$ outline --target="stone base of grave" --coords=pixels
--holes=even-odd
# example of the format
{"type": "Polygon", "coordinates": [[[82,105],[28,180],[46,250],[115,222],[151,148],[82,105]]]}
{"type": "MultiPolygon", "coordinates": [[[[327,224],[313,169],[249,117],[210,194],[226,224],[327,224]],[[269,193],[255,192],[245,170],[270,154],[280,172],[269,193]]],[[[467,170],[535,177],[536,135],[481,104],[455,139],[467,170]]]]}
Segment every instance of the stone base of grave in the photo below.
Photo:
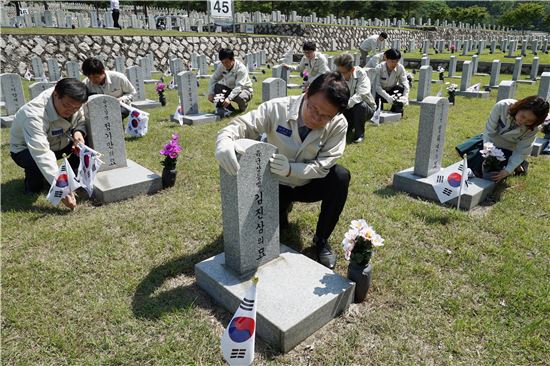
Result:
{"type": "Polygon", "coordinates": [[[484,73],[475,73],[474,76],[490,76],[490,74],[484,73]]]}
{"type": "Polygon", "coordinates": [[[212,77],[210,76],[212,75],[204,74],[204,75],[202,74],[200,75],[196,75],[197,79],[204,79],[212,77]]]}
{"type": "Polygon", "coordinates": [[[160,102],[147,99],[145,100],[139,101],[135,101],[131,103],[132,106],[139,109],[149,109],[156,108],[161,106],[161,104],[160,102]]]}
{"type": "Polygon", "coordinates": [[[12,116],[1,116],[0,119],[1,128],[10,128],[13,122],[15,115],[10,115],[12,116]]]}
{"type": "MultiPolygon", "coordinates": [[[[195,125],[207,123],[214,122],[218,121],[220,118],[218,115],[210,113],[198,113],[200,114],[188,115],[184,115],[183,118],[183,123],[189,125],[195,125]]],[[[180,123],[175,119],[174,119],[172,114],[171,121],[180,123]]]]}
{"type": "Polygon", "coordinates": [[[160,81],[158,80],[152,79],[148,79],[143,81],[145,82],[143,83],[148,84],[154,84],[160,81]]]}
{"type": "Polygon", "coordinates": [[[152,194],[162,189],[162,181],[159,175],[140,165],[129,159],[127,161],[127,167],[120,168],[99,172],[96,177],[92,199],[97,202],[108,203],[123,200],[143,194],[152,194]]]}
{"type": "Polygon", "coordinates": [[[461,79],[461,76],[448,76],[447,78],[457,79],[461,79]]]}
{"type": "Polygon", "coordinates": [[[516,80],[516,83],[526,84],[531,85],[533,85],[537,82],[533,80],[516,80]]]}
{"type": "Polygon", "coordinates": [[[301,89],[302,86],[298,84],[294,84],[291,83],[287,84],[287,88],[290,89],[301,89]]]}
{"type": "MultiPolygon", "coordinates": [[[[397,173],[393,175],[393,186],[396,190],[407,192],[413,196],[420,197],[433,201],[440,202],[434,189],[434,184],[430,177],[424,178],[414,175],[414,166],[397,173]]],[[[460,208],[466,210],[470,210],[484,201],[489,194],[494,190],[495,183],[491,181],[478,178],[470,178],[468,181],[469,185],[466,193],[461,196],[460,208]]],[[[459,198],[454,198],[444,204],[456,207],[459,198]]],[[[457,162],[448,168],[457,167],[462,163],[461,162],[457,162]]]]}
{"type": "Polygon", "coordinates": [[[260,75],[264,74],[263,72],[259,71],[252,71],[248,73],[251,75],[260,75]]]}
{"type": "Polygon", "coordinates": [[[391,112],[381,111],[380,114],[380,118],[379,122],[381,123],[394,122],[401,120],[402,116],[401,113],[395,113],[391,112]]]}
{"type": "MultiPolygon", "coordinates": [[[[346,310],[353,300],[355,284],[307,257],[281,244],[281,253],[279,257],[260,267],[257,272],[259,280],[257,288],[257,332],[262,339],[273,347],[283,352],[287,352],[346,310]]],[[[225,307],[230,313],[234,313],[250,285],[250,277],[240,278],[225,266],[225,257],[222,253],[194,265],[197,284],[218,303],[225,307]]]]}
{"type": "Polygon", "coordinates": [[[456,94],[456,96],[460,96],[472,98],[488,98],[490,94],[489,92],[485,91],[470,92],[468,91],[457,91],[456,94]]]}
{"type": "Polygon", "coordinates": [[[498,90],[498,87],[500,86],[496,85],[492,86],[488,85],[484,85],[483,88],[486,89],[488,88],[498,90]]]}
{"type": "Polygon", "coordinates": [[[436,79],[432,79],[431,82],[433,84],[443,84],[444,82],[444,81],[436,79]]]}
{"type": "Polygon", "coordinates": [[[549,140],[542,138],[537,137],[532,146],[531,156],[539,156],[548,144],[549,144],[550,140],[549,140]]]}

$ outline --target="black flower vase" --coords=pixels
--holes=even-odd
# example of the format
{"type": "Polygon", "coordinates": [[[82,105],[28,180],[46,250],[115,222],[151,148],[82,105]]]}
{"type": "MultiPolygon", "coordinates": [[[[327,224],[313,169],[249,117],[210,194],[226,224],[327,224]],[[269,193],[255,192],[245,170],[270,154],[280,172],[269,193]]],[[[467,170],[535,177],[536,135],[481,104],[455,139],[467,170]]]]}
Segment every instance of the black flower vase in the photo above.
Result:
{"type": "Polygon", "coordinates": [[[444,73],[440,72],[442,73],[439,73],[439,80],[444,81],[444,73]]]}
{"type": "Polygon", "coordinates": [[[455,104],[455,94],[453,93],[449,93],[448,99],[449,103],[453,104],[454,106],[455,104]]]}
{"type": "Polygon", "coordinates": [[[163,107],[164,106],[166,105],[166,98],[164,94],[164,92],[160,92],[162,93],[159,93],[159,101],[163,107]]]}
{"type": "Polygon", "coordinates": [[[362,266],[352,262],[348,266],[348,279],[356,283],[355,290],[354,303],[360,303],[364,301],[371,284],[372,272],[372,266],[370,263],[366,266],[362,266]]]}
{"type": "Polygon", "coordinates": [[[163,188],[166,188],[173,187],[175,184],[177,172],[175,168],[171,169],[163,168],[162,175],[162,184],[163,188]]]}
{"type": "Polygon", "coordinates": [[[400,103],[393,103],[390,109],[390,112],[396,113],[400,113],[403,117],[404,111],[404,105],[400,103]]]}

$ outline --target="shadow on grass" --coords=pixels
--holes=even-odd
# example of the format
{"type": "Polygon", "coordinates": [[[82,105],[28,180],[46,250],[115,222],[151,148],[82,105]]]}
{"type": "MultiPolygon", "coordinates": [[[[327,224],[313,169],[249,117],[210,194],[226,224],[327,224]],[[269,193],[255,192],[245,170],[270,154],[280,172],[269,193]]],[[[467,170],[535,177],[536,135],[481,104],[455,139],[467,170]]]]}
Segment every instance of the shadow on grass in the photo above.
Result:
{"type": "Polygon", "coordinates": [[[1,212],[19,211],[22,212],[34,212],[46,214],[50,214],[63,215],[68,214],[70,210],[52,206],[35,206],[34,204],[40,195],[47,193],[46,189],[42,193],[28,194],[24,193],[24,179],[15,179],[2,184],[1,185],[1,212]]]}
{"type": "Polygon", "coordinates": [[[186,284],[158,293],[159,291],[167,281],[181,276],[194,277],[194,265],[206,259],[223,251],[223,237],[221,234],[217,239],[207,245],[199,252],[190,255],[177,258],[152,269],[137,287],[132,300],[132,311],[136,317],[152,320],[157,320],[164,314],[195,305],[211,309],[212,305],[205,293],[201,291],[194,280],[190,284],[186,284]]]}
{"type": "Polygon", "coordinates": [[[391,185],[388,185],[384,187],[376,190],[373,192],[377,195],[383,198],[386,198],[393,197],[399,194],[400,192],[394,189],[391,185]]]}
{"type": "Polygon", "coordinates": [[[498,202],[499,202],[504,191],[510,187],[506,180],[505,180],[496,184],[495,188],[492,193],[487,196],[486,200],[482,202],[479,206],[485,207],[489,207],[494,205],[498,202]]]}

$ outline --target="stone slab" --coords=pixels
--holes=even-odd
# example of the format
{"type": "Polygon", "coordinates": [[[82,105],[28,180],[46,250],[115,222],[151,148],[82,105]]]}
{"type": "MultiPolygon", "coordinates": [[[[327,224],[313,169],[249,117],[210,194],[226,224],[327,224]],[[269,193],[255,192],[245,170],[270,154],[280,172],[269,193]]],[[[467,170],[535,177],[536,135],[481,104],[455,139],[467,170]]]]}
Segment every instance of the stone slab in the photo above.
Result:
{"type": "MultiPolygon", "coordinates": [[[[195,125],[214,122],[218,121],[220,118],[218,115],[209,113],[201,113],[197,114],[193,114],[185,115],[183,117],[183,123],[189,125],[195,125]]],[[[175,120],[172,115],[171,120],[171,121],[180,123],[178,122],[180,121],[175,120]]]]}
{"type": "MultiPolygon", "coordinates": [[[[398,190],[406,192],[416,197],[421,197],[431,201],[440,202],[434,189],[434,185],[430,176],[423,178],[413,174],[415,168],[411,167],[394,174],[393,179],[393,187],[398,190]]],[[[489,194],[494,190],[495,183],[491,181],[478,178],[472,178],[468,180],[469,184],[467,192],[462,195],[460,208],[466,210],[470,210],[484,201],[489,194]]],[[[458,199],[458,197],[444,203],[456,207],[458,199]]],[[[461,162],[458,162],[450,166],[458,168],[461,162]]]]}
{"type": "Polygon", "coordinates": [[[196,78],[199,79],[206,79],[211,77],[211,75],[205,74],[199,74],[201,75],[196,75],[196,78]]]}
{"type": "Polygon", "coordinates": [[[537,82],[533,80],[515,80],[517,84],[518,83],[532,85],[533,85],[537,82]]]}
{"type": "Polygon", "coordinates": [[[443,84],[444,82],[444,81],[437,79],[432,79],[431,82],[433,84],[443,84]]]}
{"type": "Polygon", "coordinates": [[[301,89],[302,85],[289,83],[288,85],[287,83],[287,88],[290,89],[301,89]]]}
{"type": "Polygon", "coordinates": [[[446,78],[458,79],[461,79],[463,77],[459,76],[450,76],[446,78]]]}
{"type": "Polygon", "coordinates": [[[133,106],[139,109],[149,109],[156,108],[161,106],[161,102],[146,99],[146,100],[139,101],[135,101],[130,104],[133,106]]]}
{"type": "Polygon", "coordinates": [[[474,73],[474,76],[490,76],[490,74],[486,73],[474,73]]]}
{"type": "Polygon", "coordinates": [[[1,116],[0,119],[1,128],[10,128],[13,122],[15,115],[10,115],[12,116],[1,116]]]}
{"type": "Polygon", "coordinates": [[[154,84],[158,82],[159,82],[159,80],[151,79],[145,79],[144,82],[144,84],[154,84]]]}
{"type": "Polygon", "coordinates": [[[532,146],[531,156],[539,156],[548,144],[550,140],[549,140],[542,138],[537,137],[532,146]]]}
{"type": "Polygon", "coordinates": [[[127,158],[127,166],[125,167],[99,172],[96,177],[92,199],[99,202],[108,203],[123,200],[143,194],[152,194],[158,191],[162,188],[162,184],[161,177],[157,174],[127,158]]]}
{"type": "MultiPolygon", "coordinates": [[[[342,277],[331,270],[281,244],[281,256],[258,268],[256,273],[259,278],[257,290],[257,333],[262,339],[273,347],[283,352],[288,352],[334,318],[344,312],[353,300],[355,287],[354,283],[342,277]]],[[[250,283],[249,277],[240,278],[226,268],[224,252],[195,265],[195,273],[198,285],[216,301],[232,313],[237,309],[250,283]]]]}
{"type": "Polygon", "coordinates": [[[401,113],[395,113],[391,112],[381,111],[380,114],[380,123],[393,122],[395,122],[401,120],[402,116],[401,113]]]}
{"type": "Polygon", "coordinates": [[[472,98],[488,98],[490,94],[489,92],[485,91],[472,92],[464,91],[456,91],[456,96],[462,96],[472,98]]]}

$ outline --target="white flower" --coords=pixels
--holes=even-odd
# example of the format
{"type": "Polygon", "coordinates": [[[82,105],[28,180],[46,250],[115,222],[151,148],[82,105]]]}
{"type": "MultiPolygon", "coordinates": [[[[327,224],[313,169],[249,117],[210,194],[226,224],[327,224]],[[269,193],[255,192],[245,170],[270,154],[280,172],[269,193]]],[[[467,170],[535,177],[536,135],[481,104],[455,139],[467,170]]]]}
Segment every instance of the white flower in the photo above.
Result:
{"type": "Polygon", "coordinates": [[[365,220],[364,219],[361,219],[357,220],[352,220],[351,223],[350,228],[355,230],[358,231],[364,227],[368,226],[365,220]]]}
{"type": "Polygon", "coordinates": [[[383,246],[384,244],[384,240],[380,235],[375,233],[371,240],[373,246],[378,247],[383,246]]]}

